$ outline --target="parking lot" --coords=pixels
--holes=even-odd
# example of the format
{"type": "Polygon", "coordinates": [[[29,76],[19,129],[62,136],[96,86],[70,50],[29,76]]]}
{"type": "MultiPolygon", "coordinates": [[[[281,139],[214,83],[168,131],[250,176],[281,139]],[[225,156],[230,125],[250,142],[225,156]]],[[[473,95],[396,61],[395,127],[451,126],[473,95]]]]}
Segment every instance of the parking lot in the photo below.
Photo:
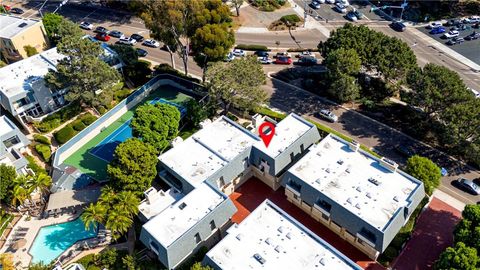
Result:
{"type": "MultiPolygon", "coordinates": [[[[452,49],[473,61],[478,64],[480,64],[480,39],[468,41],[466,40],[462,43],[449,46],[452,49]]],[[[444,34],[437,34],[435,35],[429,34],[430,29],[426,29],[425,27],[417,28],[427,35],[444,44],[449,40],[441,38],[444,34]]],[[[467,29],[459,32],[459,37],[464,37],[471,34],[473,31],[480,32],[480,29],[474,29],[469,25],[467,23],[467,29]]],[[[451,27],[444,26],[447,32],[448,32],[451,27]]]]}
{"type": "MultiPolygon", "coordinates": [[[[335,4],[324,3],[320,5],[320,9],[314,9],[310,6],[311,0],[294,0],[295,3],[303,8],[307,7],[306,8],[307,13],[311,16],[316,17],[320,20],[325,21],[327,20],[332,22],[339,21],[344,21],[348,20],[346,17],[346,13],[341,13],[335,9],[335,4]]],[[[379,21],[384,19],[375,12],[370,12],[370,6],[365,3],[360,1],[356,2],[350,1],[350,4],[347,8],[347,12],[352,11],[354,8],[364,14],[363,20],[372,21],[379,21]]]]}

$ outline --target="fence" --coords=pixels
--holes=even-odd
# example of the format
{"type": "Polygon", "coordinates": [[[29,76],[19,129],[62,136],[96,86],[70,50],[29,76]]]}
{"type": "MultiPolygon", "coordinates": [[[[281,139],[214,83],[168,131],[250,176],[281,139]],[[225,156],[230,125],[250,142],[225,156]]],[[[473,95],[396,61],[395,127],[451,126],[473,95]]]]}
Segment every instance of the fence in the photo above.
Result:
{"type": "Polygon", "coordinates": [[[98,119],[67,142],[58,148],[54,155],[53,163],[53,169],[59,171],[60,175],[64,173],[59,166],[66,158],[77,150],[84,144],[101,132],[106,127],[115,121],[130,109],[146,98],[152,90],[154,90],[163,85],[169,85],[178,88],[180,91],[185,92],[199,100],[206,96],[205,90],[203,86],[179,77],[169,74],[159,74],[134,92],[98,119]]]}

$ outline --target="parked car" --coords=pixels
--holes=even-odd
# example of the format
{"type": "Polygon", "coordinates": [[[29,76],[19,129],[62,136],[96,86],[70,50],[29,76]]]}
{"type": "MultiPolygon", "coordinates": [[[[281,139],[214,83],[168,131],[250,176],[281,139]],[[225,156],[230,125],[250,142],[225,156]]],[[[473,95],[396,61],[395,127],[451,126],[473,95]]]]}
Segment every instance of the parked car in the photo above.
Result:
{"type": "Polygon", "coordinates": [[[437,28],[433,28],[432,31],[431,29],[429,33],[434,35],[435,34],[441,34],[446,32],[446,29],[443,27],[435,27],[437,28]]]}
{"type": "Polygon", "coordinates": [[[312,66],[317,64],[317,59],[315,57],[311,56],[304,56],[297,60],[299,61],[294,62],[295,65],[308,66],[312,66]]]}
{"type": "Polygon", "coordinates": [[[469,17],[470,23],[479,23],[480,21],[480,16],[471,16],[473,17],[469,17]]]}
{"type": "Polygon", "coordinates": [[[98,26],[98,28],[97,26],[93,32],[98,33],[108,33],[108,29],[104,27],[100,26],[98,26]]]}
{"type": "Polygon", "coordinates": [[[333,123],[334,122],[338,121],[338,117],[332,112],[328,110],[324,109],[323,109],[319,111],[321,112],[316,113],[315,117],[323,118],[333,123]]]}
{"type": "Polygon", "coordinates": [[[277,57],[274,63],[277,64],[289,65],[292,64],[292,59],[290,57],[282,56],[281,57],[277,57]]]}
{"type": "Polygon", "coordinates": [[[229,52],[226,56],[224,60],[224,61],[229,62],[233,61],[235,58],[235,54],[234,56],[233,52],[229,52]]]}
{"type": "Polygon", "coordinates": [[[138,34],[133,34],[132,33],[131,38],[136,40],[138,42],[142,42],[144,39],[144,37],[138,34]]]}
{"type": "Polygon", "coordinates": [[[2,5],[3,7],[6,11],[10,11],[11,10],[11,6],[7,5],[2,5]]]}
{"type": "Polygon", "coordinates": [[[472,181],[468,179],[464,178],[459,178],[457,181],[459,187],[465,190],[470,193],[471,193],[475,195],[480,195],[480,187],[478,186],[472,181]]]}
{"type": "Polygon", "coordinates": [[[452,19],[450,20],[449,20],[443,25],[448,26],[453,26],[460,25],[462,23],[461,20],[457,19],[452,19]]]}
{"type": "Polygon", "coordinates": [[[145,50],[140,48],[136,48],[136,52],[138,56],[143,57],[147,56],[148,55],[148,51],[145,50]]]}
{"type": "Polygon", "coordinates": [[[450,45],[454,45],[459,44],[464,42],[464,38],[460,37],[455,37],[451,39],[446,42],[446,44],[452,46],[450,45]]]}
{"type": "Polygon", "coordinates": [[[282,57],[286,57],[291,58],[291,54],[287,52],[277,52],[277,55],[276,53],[275,58],[282,57]]]}
{"type": "Polygon", "coordinates": [[[320,2],[316,1],[312,1],[310,4],[310,6],[314,9],[320,9],[321,5],[320,2]]]}
{"type": "Polygon", "coordinates": [[[348,19],[354,22],[357,21],[357,18],[354,12],[353,11],[349,11],[351,12],[348,12],[346,16],[347,18],[348,19]]]}
{"type": "Polygon", "coordinates": [[[446,33],[441,37],[449,39],[452,38],[457,37],[459,36],[459,32],[457,31],[448,31],[450,32],[446,33]]]}
{"type": "Polygon", "coordinates": [[[123,37],[118,40],[118,43],[127,45],[131,45],[132,46],[136,44],[138,42],[134,39],[129,37],[123,37]]]}
{"type": "MultiPolygon", "coordinates": [[[[468,87],[466,88],[469,89],[471,91],[475,98],[480,98],[480,92],[472,88],[468,87]]],[[[480,178],[479,179],[480,181],[480,178]]]]}
{"type": "Polygon", "coordinates": [[[273,60],[268,57],[269,56],[266,56],[262,57],[258,57],[257,60],[262,64],[272,64],[273,60]]]}
{"type": "Polygon", "coordinates": [[[147,39],[141,44],[148,47],[158,48],[160,47],[160,43],[158,41],[151,39],[147,39]]]}
{"type": "Polygon", "coordinates": [[[313,56],[315,55],[312,52],[308,51],[302,51],[302,52],[296,55],[295,57],[298,58],[313,56]]]}
{"type": "Polygon", "coordinates": [[[345,7],[351,6],[350,5],[348,0],[336,0],[336,2],[341,4],[345,7]]]}
{"type": "Polygon", "coordinates": [[[480,33],[474,31],[470,34],[468,35],[463,39],[468,40],[474,40],[480,38],[480,33]]]}
{"type": "Polygon", "coordinates": [[[109,34],[111,37],[120,38],[125,37],[123,33],[117,30],[113,30],[109,32],[109,34]]]}
{"type": "Polygon", "coordinates": [[[428,29],[432,29],[442,26],[441,22],[432,22],[425,27],[428,29]]]}
{"type": "Polygon", "coordinates": [[[395,151],[401,155],[408,158],[414,155],[415,155],[415,151],[411,147],[403,145],[399,145],[395,147],[395,151]]]}
{"type": "Polygon", "coordinates": [[[480,27],[480,23],[477,23],[473,25],[472,28],[477,29],[479,29],[480,27]]]}
{"type": "Polygon", "coordinates": [[[260,57],[268,57],[269,55],[270,54],[266,51],[255,51],[254,54],[255,56],[260,57]]]}
{"type": "Polygon", "coordinates": [[[326,0],[326,3],[331,4],[335,4],[336,1],[334,0],[326,0]]]}
{"type": "Polygon", "coordinates": [[[95,39],[102,41],[105,41],[106,42],[110,40],[110,36],[108,34],[104,33],[98,33],[95,37],[95,39]]]}
{"type": "Polygon", "coordinates": [[[471,27],[464,24],[460,25],[458,27],[459,32],[460,31],[462,31],[471,29],[471,27]]]}
{"type": "Polygon", "coordinates": [[[364,14],[356,9],[354,9],[353,12],[357,18],[358,19],[360,20],[361,19],[364,17],[364,14]]]}
{"type": "Polygon", "coordinates": [[[92,30],[94,28],[93,24],[92,24],[88,22],[81,22],[80,24],[80,28],[87,30],[92,30]]]}
{"type": "Polygon", "coordinates": [[[12,13],[17,14],[23,14],[24,12],[22,9],[18,8],[13,8],[9,11],[12,13]]]}
{"type": "Polygon", "coordinates": [[[234,55],[237,56],[243,57],[246,56],[246,52],[241,49],[234,49],[233,52],[234,55]]]}
{"type": "Polygon", "coordinates": [[[336,3],[335,5],[335,9],[339,12],[342,13],[346,13],[347,11],[345,6],[344,5],[340,3],[336,3]]]}
{"type": "Polygon", "coordinates": [[[402,23],[398,21],[397,21],[395,22],[394,22],[390,24],[391,28],[395,30],[395,31],[402,32],[406,30],[406,26],[402,23]]]}

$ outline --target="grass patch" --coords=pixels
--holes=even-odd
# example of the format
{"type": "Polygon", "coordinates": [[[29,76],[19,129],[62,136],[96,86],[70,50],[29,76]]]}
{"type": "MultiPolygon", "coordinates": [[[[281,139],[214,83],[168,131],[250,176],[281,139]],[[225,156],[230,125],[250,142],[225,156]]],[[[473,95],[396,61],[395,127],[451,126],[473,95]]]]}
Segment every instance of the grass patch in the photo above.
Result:
{"type": "Polygon", "coordinates": [[[45,162],[49,162],[52,154],[50,146],[45,144],[36,144],[35,147],[36,152],[40,155],[45,162]]]}
{"type": "Polygon", "coordinates": [[[49,132],[59,126],[63,123],[75,117],[82,112],[82,108],[78,102],[73,102],[56,112],[46,117],[40,122],[32,123],[39,131],[44,133],[49,132]]]}
{"type": "Polygon", "coordinates": [[[53,134],[56,140],[59,144],[63,144],[69,140],[77,134],[77,132],[73,127],[71,124],[67,125],[53,134]]]}
{"type": "Polygon", "coordinates": [[[51,143],[50,139],[45,136],[44,136],[40,134],[34,134],[33,137],[35,142],[36,142],[47,145],[51,145],[51,143]]]}
{"type": "Polygon", "coordinates": [[[25,157],[26,158],[28,162],[28,166],[27,167],[31,169],[35,174],[39,174],[43,173],[44,174],[48,174],[46,170],[44,168],[37,164],[34,158],[34,157],[31,156],[27,154],[25,157]]]}

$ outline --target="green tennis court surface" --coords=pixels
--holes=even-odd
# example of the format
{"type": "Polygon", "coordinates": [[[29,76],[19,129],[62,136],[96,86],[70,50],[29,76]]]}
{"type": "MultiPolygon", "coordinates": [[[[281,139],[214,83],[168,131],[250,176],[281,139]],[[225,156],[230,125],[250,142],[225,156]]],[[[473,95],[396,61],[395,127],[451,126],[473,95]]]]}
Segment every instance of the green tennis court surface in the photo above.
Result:
{"type": "Polygon", "coordinates": [[[136,106],[127,112],[101,132],[85,144],[78,150],[70,156],[64,161],[64,164],[74,166],[84,173],[101,182],[105,181],[107,177],[106,169],[108,162],[90,153],[90,151],[94,148],[107,137],[115,131],[132,117],[136,108],[139,106],[151,101],[156,98],[162,98],[166,100],[180,105],[186,101],[192,98],[176,89],[175,87],[167,86],[163,86],[158,89],[154,90],[148,97],[136,106]]]}

